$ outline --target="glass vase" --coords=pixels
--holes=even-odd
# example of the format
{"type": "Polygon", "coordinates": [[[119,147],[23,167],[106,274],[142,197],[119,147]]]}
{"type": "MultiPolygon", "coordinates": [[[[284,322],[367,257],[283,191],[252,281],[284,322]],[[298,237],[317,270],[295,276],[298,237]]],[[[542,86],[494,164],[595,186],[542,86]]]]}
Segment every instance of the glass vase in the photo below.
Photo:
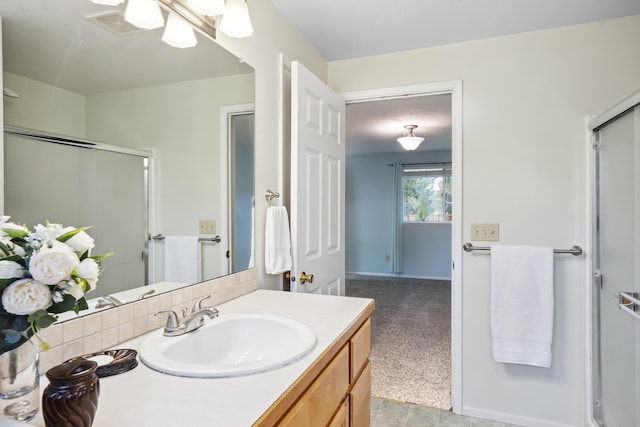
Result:
{"type": "Polygon", "coordinates": [[[27,341],[15,349],[6,352],[0,355],[0,418],[7,418],[18,421],[27,422],[36,416],[40,408],[39,378],[39,346],[30,341],[27,341]]]}

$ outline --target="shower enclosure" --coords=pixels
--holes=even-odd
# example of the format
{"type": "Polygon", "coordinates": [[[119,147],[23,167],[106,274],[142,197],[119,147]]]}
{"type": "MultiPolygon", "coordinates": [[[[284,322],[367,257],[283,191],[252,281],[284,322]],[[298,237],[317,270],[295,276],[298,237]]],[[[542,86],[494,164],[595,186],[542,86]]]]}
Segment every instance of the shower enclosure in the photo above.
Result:
{"type": "Polygon", "coordinates": [[[592,283],[592,410],[594,422],[600,426],[613,427],[640,426],[640,312],[639,294],[640,290],[640,91],[611,110],[592,120],[589,125],[592,135],[593,150],[592,179],[593,188],[592,225],[593,246],[592,283]]]}

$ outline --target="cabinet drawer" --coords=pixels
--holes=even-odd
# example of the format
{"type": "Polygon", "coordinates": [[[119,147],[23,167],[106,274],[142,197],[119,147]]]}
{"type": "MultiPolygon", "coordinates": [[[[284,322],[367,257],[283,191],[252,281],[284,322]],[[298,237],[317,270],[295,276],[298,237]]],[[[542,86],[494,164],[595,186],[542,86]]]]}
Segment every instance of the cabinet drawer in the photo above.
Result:
{"type": "Polygon", "coordinates": [[[340,405],[349,389],[349,346],[345,346],[329,364],[296,403],[279,424],[281,426],[307,427],[328,425],[336,410],[340,405]]]}
{"type": "Polygon", "coordinates": [[[369,427],[370,423],[370,409],[371,387],[371,367],[369,362],[367,362],[364,369],[354,385],[352,387],[350,394],[350,427],[369,427]]]}
{"type": "Polygon", "coordinates": [[[349,420],[349,399],[345,398],[342,404],[331,422],[328,427],[350,427],[349,420]]]}
{"type": "Polygon", "coordinates": [[[350,364],[351,368],[350,373],[350,385],[354,382],[362,370],[369,357],[370,353],[371,329],[371,322],[369,318],[355,333],[350,340],[350,364]]]}

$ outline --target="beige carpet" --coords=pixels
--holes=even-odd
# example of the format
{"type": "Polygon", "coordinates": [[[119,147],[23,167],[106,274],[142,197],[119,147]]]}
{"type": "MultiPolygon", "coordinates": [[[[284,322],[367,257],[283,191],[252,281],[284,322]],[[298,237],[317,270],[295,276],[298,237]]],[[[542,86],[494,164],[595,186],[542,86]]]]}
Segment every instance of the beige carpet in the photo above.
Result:
{"type": "Polygon", "coordinates": [[[450,396],[450,303],[451,297],[449,281],[442,281],[346,275],[346,295],[373,298],[376,302],[376,308],[372,316],[372,352],[370,358],[372,369],[372,396],[419,404],[447,410],[451,407],[450,396]]]}

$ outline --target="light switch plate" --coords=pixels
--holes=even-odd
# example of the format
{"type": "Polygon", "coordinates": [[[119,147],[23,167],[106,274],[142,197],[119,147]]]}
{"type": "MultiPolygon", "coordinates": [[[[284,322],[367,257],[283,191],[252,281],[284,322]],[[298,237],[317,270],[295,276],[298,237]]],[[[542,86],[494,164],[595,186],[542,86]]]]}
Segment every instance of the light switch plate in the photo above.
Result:
{"type": "Polygon", "coordinates": [[[499,241],[499,223],[471,223],[471,240],[478,241],[499,241]]]}
{"type": "Polygon", "coordinates": [[[202,234],[215,234],[216,232],[216,221],[214,220],[210,220],[202,219],[200,220],[199,221],[199,233],[202,234]]]}

